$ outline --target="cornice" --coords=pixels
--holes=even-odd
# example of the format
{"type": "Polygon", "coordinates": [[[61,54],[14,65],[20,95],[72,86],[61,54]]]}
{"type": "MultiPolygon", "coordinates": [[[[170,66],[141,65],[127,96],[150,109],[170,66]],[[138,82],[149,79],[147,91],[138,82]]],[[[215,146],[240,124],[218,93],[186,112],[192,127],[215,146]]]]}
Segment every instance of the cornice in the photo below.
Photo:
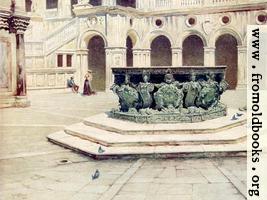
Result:
{"type": "Polygon", "coordinates": [[[157,11],[144,11],[140,9],[136,9],[128,7],[116,6],[109,7],[107,6],[100,6],[94,7],[84,6],[78,7],[80,6],[76,6],[73,10],[76,16],[82,16],[94,14],[96,15],[99,14],[109,14],[124,15],[128,16],[128,15],[136,17],[140,17],[163,16],[170,16],[183,15],[196,14],[194,15],[203,14],[223,13],[228,12],[248,11],[255,10],[263,10],[267,9],[267,0],[266,2],[260,3],[241,4],[225,6],[207,7],[192,8],[180,9],[182,8],[157,11]]]}

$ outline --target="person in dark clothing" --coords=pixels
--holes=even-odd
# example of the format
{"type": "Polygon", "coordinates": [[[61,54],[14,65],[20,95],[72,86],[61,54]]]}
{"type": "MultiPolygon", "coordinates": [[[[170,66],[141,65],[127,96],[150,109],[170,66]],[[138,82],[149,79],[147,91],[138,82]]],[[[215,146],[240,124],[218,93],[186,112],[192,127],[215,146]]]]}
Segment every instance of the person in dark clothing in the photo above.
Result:
{"type": "Polygon", "coordinates": [[[84,86],[83,91],[83,95],[87,95],[89,96],[93,94],[94,94],[96,93],[92,90],[90,82],[91,82],[92,78],[92,74],[91,70],[88,70],[85,76],[84,86]]]}

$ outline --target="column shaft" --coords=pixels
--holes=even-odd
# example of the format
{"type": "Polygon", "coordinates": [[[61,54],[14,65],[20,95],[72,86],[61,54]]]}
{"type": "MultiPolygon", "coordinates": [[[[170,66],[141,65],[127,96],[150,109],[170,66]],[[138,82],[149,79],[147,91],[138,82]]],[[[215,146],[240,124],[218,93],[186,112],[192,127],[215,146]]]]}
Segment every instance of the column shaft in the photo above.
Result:
{"type": "Polygon", "coordinates": [[[16,95],[19,96],[26,96],[27,91],[26,90],[26,79],[25,62],[25,52],[24,39],[24,35],[22,34],[17,34],[16,37],[16,42],[17,66],[16,75],[17,73],[17,90],[16,95]]]}
{"type": "Polygon", "coordinates": [[[204,47],[204,66],[215,67],[215,47],[204,47]]]}
{"type": "Polygon", "coordinates": [[[244,89],[246,88],[247,76],[247,50],[246,46],[238,46],[238,70],[238,74],[237,79],[238,77],[237,84],[237,89],[244,89]]]}
{"type": "Polygon", "coordinates": [[[178,67],[176,66],[182,66],[182,48],[178,47],[174,48],[172,48],[172,66],[178,67]]]}

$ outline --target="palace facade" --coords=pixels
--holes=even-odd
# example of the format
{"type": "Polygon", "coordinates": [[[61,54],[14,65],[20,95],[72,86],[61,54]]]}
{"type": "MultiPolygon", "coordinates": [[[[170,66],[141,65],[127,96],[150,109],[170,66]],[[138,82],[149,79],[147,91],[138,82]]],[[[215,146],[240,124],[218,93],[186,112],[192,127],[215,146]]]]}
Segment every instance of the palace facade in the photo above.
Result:
{"type": "Polygon", "coordinates": [[[92,85],[97,91],[108,90],[113,80],[111,72],[112,67],[191,66],[208,66],[227,65],[226,79],[230,84],[230,89],[244,89],[246,85],[246,32],[248,24],[267,24],[267,0],[261,0],[89,0],[25,0],[25,8],[32,21],[25,35],[27,87],[31,90],[42,89],[62,89],[66,87],[66,81],[70,76],[74,76],[77,83],[83,85],[84,75],[88,69],[92,70],[93,76],[92,85]]]}

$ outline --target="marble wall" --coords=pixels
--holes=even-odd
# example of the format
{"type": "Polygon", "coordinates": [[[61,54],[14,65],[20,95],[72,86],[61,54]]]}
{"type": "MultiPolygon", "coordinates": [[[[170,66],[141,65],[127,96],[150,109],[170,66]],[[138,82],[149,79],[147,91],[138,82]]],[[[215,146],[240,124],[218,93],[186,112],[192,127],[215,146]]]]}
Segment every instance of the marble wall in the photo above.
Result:
{"type": "MultiPolygon", "coordinates": [[[[165,1],[164,5],[159,6],[159,2],[155,0],[151,1],[147,4],[143,1],[137,1],[137,9],[118,7],[111,9],[102,6],[94,7],[88,4],[76,5],[72,11],[73,15],[69,12],[64,13],[61,6],[66,4],[61,0],[58,6],[56,15],[47,15],[48,10],[44,9],[44,5],[39,6],[39,17],[32,18],[32,25],[26,38],[26,48],[33,53],[26,55],[29,80],[33,80],[43,77],[41,82],[46,84],[37,84],[38,81],[29,81],[30,89],[49,88],[59,88],[64,86],[55,81],[49,85],[48,83],[50,79],[46,78],[53,74],[53,77],[58,77],[58,70],[66,77],[73,74],[76,80],[81,84],[83,83],[83,77],[87,69],[93,69],[93,73],[105,73],[104,77],[105,87],[108,90],[112,80],[111,67],[126,66],[127,61],[126,50],[126,41],[128,36],[132,41],[133,45],[132,51],[133,53],[133,66],[138,67],[147,66],[151,66],[151,44],[158,36],[164,36],[170,43],[170,50],[167,57],[171,58],[171,66],[177,66],[186,65],[195,59],[198,65],[215,66],[216,44],[217,39],[222,35],[228,34],[234,37],[237,44],[236,48],[237,54],[237,81],[235,88],[244,88],[246,81],[246,26],[249,24],[256,24],[267,23],[258,21],[258,15],[266,15],[266,6],[259,2],[250,0],[245,4],[234,1],[219,1],[222,3],[214,5],[214,9],[206,9],[205,4],[198,5],[197,1],[170,1],[183,6],[178,8],[165,1]],[[104,40],[105,56],[105,63],[103,63],[105,70],[99,71],[94,69],[94,66],[90,66],[90,62],[87,58],[93,56],[95,52],[88,51],[88,44],[95,35],[100,37],[104,40]],[[69,68],[62,68],[58,69],[57,63],[57,55],[63,52],[72,52],[73,56],[73,64],[71,68],[71,73],[69,68]],[[182,55],[195,47],[201,50],[190,55],[182,55]],[[194,38],[198,38],[198,42],[193,40],[189,41],[189,45],[184,45],[184,41],[189,37],[194,38]],[[38,34],[36,29],[41,30],[42,34],[38,34]],[[199,13],[199,7],[203,8],[199,13]],[[158,7],[153,7],[153,5],[158,5],[158,7]],[[173,8],[177,8],[174,12],[173,8]],[[166,10],[159,9],[159,7],[166,10]]],[[[102,4],[106,6],[117,5],[115,0],[106,1],[102,4]]],[[[163,57],[158,56],[159,60],[163,57]]]]}

